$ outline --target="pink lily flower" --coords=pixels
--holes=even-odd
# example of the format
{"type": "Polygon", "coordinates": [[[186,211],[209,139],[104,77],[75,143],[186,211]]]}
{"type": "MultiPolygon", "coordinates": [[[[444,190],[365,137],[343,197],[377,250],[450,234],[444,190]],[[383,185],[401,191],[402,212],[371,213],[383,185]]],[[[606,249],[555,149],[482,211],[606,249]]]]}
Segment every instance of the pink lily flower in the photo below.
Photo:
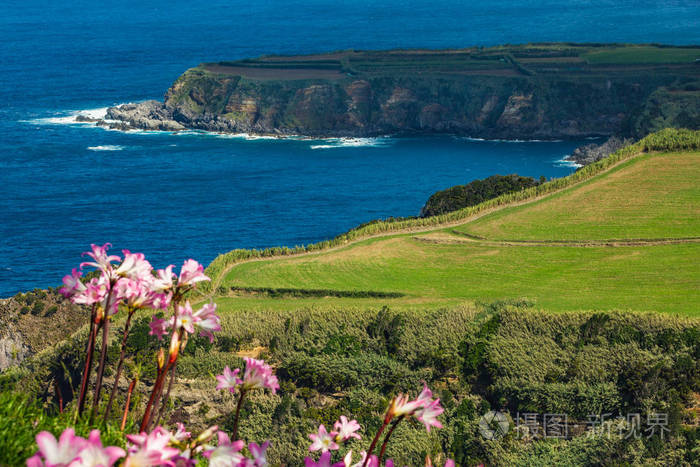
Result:
{"type": "Polygon", "coordinates": [[[209,303],[204,305],[201,309],[194,313],[193,317],[194,319],[194,324],[200,335],[207,337],[213,343],[214,339],[213,332],[221,331],[220,318],[216,313],[217,304],[213,303],[209,303]]]}
{"type": "Polygon", "coordinates": [[[189,285],[192,286],[198,282],[211,280],[210,278],[203,273],[204,269],[202,265],[193,259],[187,259],[184,263],[181,269],[178,281],[178,286],[185,286],[189,285]]]}
{"type": "Polygon", "coordinates": [[[161,318],[158,318],[154,315],[149,325],[150,328],[149,335],[154,335],[160,340],[162,340],[163,335],[167,334],[169,329],[171,326],[170,320],[166,320],[161,318]]]}
{"type": "Polygon", "coordinates": [[[172,435],[172,441],[177,443],[185,441],[191,438],[191,433],[187,431],[183,423],[178,422],[176,425],[177,427],[176,433],[172,435]]]}
{"type": "Polygon", "coordinates": [[[124,257],[123,261],[113,273],[116,275],[136,280],[148,279],[152,278],[151,274],[152,268],[151,264],[147,261],[142,253],[132,253],[128,250],[122,250],[124,257]]]}
{"type": "Polygon", "coordinates": [[[92,430],[89,435],[86,445],[79,453],[79,457],[69,464],[69,467],[112,467],[118,460],[127,454],[122,448],[112,446],[104,447],[100,439],[100,434],[99,430],[92,430]]]}
{"type": "Polygon", "coordinates": [[[338,450],[339,446],[334,440],[338,433],[334,432],[328,433],[324,425],[321,424],[318,429],[318,434],[309,434],[309,438],[313,441],[309,448],[309,451],[317,451],[319,450],[325,453],[330,450],[338,450]]]}
{"type": "Polygon", "coordinates": [[[174,284],[173,282],[175,275],[172,271],[174,267],[173,265],[170,265],[164,269],[159,269],[157,272],[157,276],[153,283],[152,289],[157,292],[163,293],[172,290],[174,284]]]}
{"type": "Polygon", "coordinates": [[[27,460],[27,467],[63,467],[67,466],[78,457],[79,453],[86,447],[88,441],[83,438],[75,435],[73,428],[67,428],[60,436],[58,440],[49,432],[43,431],[36,435],[36,442],[39,449],[37,453],[27,460]]]}
{"type": "Polygon", "coordinates": [[[177,318],[175,325],[176,329],[183,328],[188,334],[193,334],[195,330],[194,327],[194,320],[193,311],[190,303],[188,299],[184,305],[178,305],[178,309],[177,318]]]}
{"type": "Polygon", "coordinates": [[[415,411],[415,417],[426,426],[426,430],[430,432],[431,427],[434,426],[438,428],[442,428],[441,424],[436,418],[445,411],[440,405],[439,398],[434,400],[432,398],[432,392],[424,382],[424,388],[416,400],[421,402],[421,407],[415,411]]]}
{"type": "MultiPolygon", "coordinates": [[[[455,462],[451,459],[447,459],[444,465],[444,467],[455,467],[455,462]]],[[[433,467],[432,461],[429,456],[426,456],[425,467],[433,467]]],[[[479,466],[483,467],[483,464],[479,466]]]]}
{"type": "Polygon", "coordinates": [[[260,389],[269,388],[274,395],[279,387],[277,378],[272,372],[272,368],[262,360],[257,360],[246,356],[245,360],[246,366],[242,384],[242,388],[246,390],[260,388],[260,389]]]}
{"type": "Polygon", "coordinates": [[[422,406],[424,402],[418,399],[417,400],[409,401],[408,395],[402,394],[397,394],[392,401],[389,408],[389,414],[393,417],[408,415],[412,415],[416,410],[422,406]]]}
{"type": "Polygon", "coordinates": [[[104,245],[100,246],[91,243],[91,252],[83,252],[83,256],[90,256],[93,260],[93,262],[84,262],[79,265],[81,269],[85,266],[92,266],[102,271],[111,277],[113,262],[117,262],[121,260],[119,256],[107,254],[107,250],[113,246],[109,243],[105,243],[104,245]]]}
{"type": "Polygon", "coordinates": [[[344,467],[344,462],[339,462],[331,465],[331,455],[330,451],[325,451],[320,457],[318,462],[314,461],[312,458],[308,457],[304,458],[305,467],[344,467]]]}
{"type": "Polygon", "coordinates": [[[174,459],[181,453],[178,449],[168,446],[173,435],[164,428],[159,426],[154,429],[150,434],[143,432],[137,435],[127,435],[127,439],[131,444],[129,448],[129,454],[123,466],[127,467],[164,466],[174,466],[174,459]]]}
{"type": "Polygon", "coordinates": [[[63,277],[63,282],[64,286],[60,288],[60,292],[65,298],[70,298],[86,290],[86,286],[80,281],[82,274],[83,273],[76,268],[74,268],[71,274],[63,277]]]}
{"type": "Polygon", "coordinates": [[[353,464],[352,459],[352,450],[350,450],[345,456],[343,460],[343,467],[362,467],[367,457],[366,451],[361,451],[360,454],[361,458],[358,462],[353,464]]]}
{"type": "Polygon", "coordinates": [[[337,433],[336,440],[339,441],[344,442],[352,438],[361,439],[361,436],[357,433],[355,433],[361,429],[361,427],[357,420],[348,421],[347,417],[341,414],[340,420],[335,422],[334,428],[337,433]]]}
{"type": "Polygon", "coordinates": [[[441,407],[439,398],[432,401],[415,412],[415,416],[419,421],[425,425],[427,431],[430,432],[431,426],[438,428],[442,428],[443,427],[437,417],[444,412],[444,408],[441,407]]]}
{"type": "Polygon", "coordinates": [[[216,387],[217,390],[221,390],[228,389],[231,393],[235,392],[236,387],[242,383],[242,380],[237,377],[237,374],[241,371],[237,367],[235,370],[231,371],[227,365],[224,370],[222,375],[217,375],[216,378],[219,382],[216,387]]]}
{"type": "Polygon", "coordinates": [[[246,459],[239,451],[243,448],[245,443],[241,440],[231,442],[229,436],[220,430],[217,434],[218,436],[218,446],[205,450],[202,455],[208,459],[210,467],[224,467],[237,466],[246,459]]]}
{"type": "Polygon", "coordinates": [[[104,275],[99,278],[94,278],[90,280],[83,291],[73,296],[72,302],[76,304],[90,305],[103,302],[107,296],[109,291],[109,283],[103,279],[104,275]]]}
{"type": "Polygon", "coordinates": [[[253,442],[249,443],[248,449],[253,459],[246,458],[240,467],[265,467],[268,465],[266,452],[269,446],[270,442],[269,440],[260,445],[253,442]]]}

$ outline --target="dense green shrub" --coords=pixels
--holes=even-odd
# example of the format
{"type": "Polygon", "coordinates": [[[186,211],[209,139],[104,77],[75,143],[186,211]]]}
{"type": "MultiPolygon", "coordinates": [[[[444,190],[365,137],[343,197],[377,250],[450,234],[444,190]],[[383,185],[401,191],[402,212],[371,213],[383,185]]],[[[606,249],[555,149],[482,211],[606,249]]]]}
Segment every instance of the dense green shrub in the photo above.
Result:
{"type": "Polygon", "coordinates": [[[478,204],[501,195],[536,186],[545,180],[538,181],[530,177],[524,177],[513,174],[504,176],[494,175],[484,179],[477,179],[465,185],[459,185],[434,193],[430,197],[421,211],[421,217],[428,217],[453,211],[478,204]]]}

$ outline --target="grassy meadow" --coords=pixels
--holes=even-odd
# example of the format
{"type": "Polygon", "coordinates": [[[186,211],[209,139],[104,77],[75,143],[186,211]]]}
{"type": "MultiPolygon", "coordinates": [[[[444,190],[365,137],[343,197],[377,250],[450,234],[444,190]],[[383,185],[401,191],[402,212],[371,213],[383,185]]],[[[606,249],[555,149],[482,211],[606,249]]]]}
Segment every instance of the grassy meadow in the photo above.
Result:
{"type": "Polygon", "coordinates": [[[304,255],[243,262],[226,271],[219,284],[222,294],[216,301],[226,310],[253,308],[286,309],[297,307],[384,305],[436,307],[471,302],[525,298],[551,311],[609,309],[671,312],[699,316],[700,290],[700,188],[695,181],[700,169],[700,154],[696,152],[642,154],[588,180],[532,202],[502,209],[456,226],[368,239],[346,246],[304,255]],[[274,296],[266,290],[279,288],[303,291],[374,292],[393,293],[402,296],[389,298],[345,298],[332,295],[309,297],[274,296]]]}

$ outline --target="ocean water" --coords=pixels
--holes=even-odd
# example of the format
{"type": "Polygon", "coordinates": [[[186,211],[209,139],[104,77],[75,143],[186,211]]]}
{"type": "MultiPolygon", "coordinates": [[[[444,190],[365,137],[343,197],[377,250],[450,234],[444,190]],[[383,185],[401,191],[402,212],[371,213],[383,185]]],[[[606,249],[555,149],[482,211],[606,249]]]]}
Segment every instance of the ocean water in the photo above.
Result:
{"type": "Polygon", "coordinates": [[[180,134],[109,131],[65,122],[77,111],[160,97],[182,71],[201,62],[240,58],[269,53],[306,53],[342,49],[381,49],[401,47],[457,47],[541,41],[700,43],[700,4],[696,1],[571,0],[566,2],[514,0],[467,2],[437,0],[371,1],[188,1],[124,2],[4,0],[0,10],[0,298],[32,288],[59,284],[61,276],[75,266],[89,243],[112,242],[115,247],[144,252],[158,268],[191,257],[206,263],[228,249],[303,244],[330,238],[358,224],[378,217],[416,215],[431,192],[496,173],[554,177],[569,174],[574,169],[558,161],[582,142],[488,142],[449,137],[340,140],[270,140],[195,133],[180,134]]]}

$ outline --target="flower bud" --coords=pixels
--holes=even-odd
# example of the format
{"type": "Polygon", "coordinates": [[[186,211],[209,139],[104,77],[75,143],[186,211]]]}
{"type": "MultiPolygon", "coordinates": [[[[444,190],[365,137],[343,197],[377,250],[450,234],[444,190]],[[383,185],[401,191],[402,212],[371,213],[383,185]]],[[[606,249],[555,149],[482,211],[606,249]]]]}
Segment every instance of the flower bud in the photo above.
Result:
{"type": "Polygon", "coordinates": [[[218,430],[218,426],[215,425],[210,427],[206,430],[200,434],[196,440],[197,444],[205,443],[212,439],[218,430]]]}
{"type": "Polygon", "coordinates": [[[158,353],[157,356],[157,361],[158,369],[160,370],[164,367],[165,361],[165,357],[163,348],[160,348],[158,353]]]}

